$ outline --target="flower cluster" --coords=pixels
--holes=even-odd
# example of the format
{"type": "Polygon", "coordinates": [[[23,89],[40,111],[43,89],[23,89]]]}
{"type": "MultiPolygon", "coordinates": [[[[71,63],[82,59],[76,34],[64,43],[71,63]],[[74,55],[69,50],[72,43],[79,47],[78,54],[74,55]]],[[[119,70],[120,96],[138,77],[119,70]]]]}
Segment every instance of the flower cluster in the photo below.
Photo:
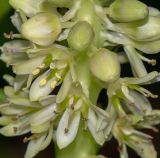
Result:
{"type": "MultiPolygon", "coordinates": [[[[135,152],[143,158],[156,158],[157,154],[151,141],[152,137],[137,130],[144,128],[156,130],[154,126],[160,123],[160,110],[153,110],[148,97],[156,98],[156,96],[142,86],[151,84],[159,81],[160,74],[155,71],[148,73],[144,65],[143,61],[153,65],[156,65],[156,60],[146,58],[144,54],[152,54],[160,52],[160,14],[159,10],[148,6],[137,0],[40,0],[10,0],[9,3],[15,9],[15,13],[11,18],[12,23],[17,28],[18,33],[14,33],[4,34],[6,38],[13,39],[1,45],[1,59],[9,66],[11,66],[15,76],[4,75],[5,80],[10,84],[4,88],[5,99],[0,106],[0,125],[3,126],[0,130],[0,134],[7,136],[19,136],[30,132],[30,136],[24,138],[24,142],[29,142],[25,156],[25,158],[31,158],[47,147],[52,140],[57,144],[59,153],[69,146],[77,142],[82,142],[89,141],[87,149],[79,147],[80,153],[76,158],[85,158],[104,157],[102,156],[90,156],[96,154],[98,148],[97,144],[102,146],[105,141],[109,141],[112,137],[116,138],[119,144],[121,158],[128,158],[127,146],[131,147],[135,152]],[[133,77],[121,77],[121,64],[127,62],[131,65],[133,77]],[[105,109],[98,105],[98,98],[102,89],[105,89],[108,97],[108,104],[105,109]],[[90,151],[86,151],[90,147],[90,151]]],[[[65,157],[57,154],[57,158],[65,157]]],[[[73,153],[69,153],[75,158],[73,153]]]]}

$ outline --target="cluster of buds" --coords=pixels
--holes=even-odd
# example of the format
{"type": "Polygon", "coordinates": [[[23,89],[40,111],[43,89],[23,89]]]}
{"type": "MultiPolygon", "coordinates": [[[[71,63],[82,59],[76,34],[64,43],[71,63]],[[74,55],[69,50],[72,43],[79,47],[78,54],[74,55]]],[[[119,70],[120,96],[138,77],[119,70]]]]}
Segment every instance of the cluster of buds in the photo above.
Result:
{"type": "Polygon", "coordinates": [[[148,73],[144,65],[143,60],[154,66],[157,60],[147,58],[142,54],[154,54],[160,52],[160,14],[159,10],[147,6],[143,3],[137,0],[29,0],[10,0],[9,3],[15,9],[15,13],[11,18],[12,23],[17,28],[18,33],[3,34],[8,38],[12,39],[0,47],[2,52],[1,58],[7,65],[12,67],[13,72],[16,76],[4,75],[4,79],[10,84],[4,88],[5,97],[0,106],[0,125],[3,126],[0,130],[0,134],[7,136],[18,136],[30,133],[31,137],[25,137],[23,142],[29,142],[25,156],[25,158],[32,158],[47,147],[53,139],[57,150],[56,158],[100,158],[104,156],[97,156],[98,145],[102,145],[113,137],[117,138],[120,148],[120,158],[128,158],[126,145],[130,147],[143,158],[156,158],[157,154],[151,140],[151,136],[138,131],[138,129],[147,128],[157,131],[154,126],[160,123],[160,111],[152,109],[151,103],[149,102],[148,97],[156,98],[159,97],[141,86],[158,82],[160,77],[159,73],[155,71],[148,73]],[[121,64],[127,62],[131,64],[133,77],[121,77],[121,64]],[[108,103],[105,108],[98,104],[98,98],[102,89],[106,89],[108,99],[108,103]]]}

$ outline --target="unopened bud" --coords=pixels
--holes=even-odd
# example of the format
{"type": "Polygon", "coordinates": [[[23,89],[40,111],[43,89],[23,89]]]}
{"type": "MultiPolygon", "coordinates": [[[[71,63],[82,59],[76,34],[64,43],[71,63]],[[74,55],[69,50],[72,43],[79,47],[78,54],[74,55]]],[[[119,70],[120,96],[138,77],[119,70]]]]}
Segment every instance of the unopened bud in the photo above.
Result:
{"type": "Polygon", "coordinates": [[[90,69],[93,74],[94,75],[99,79],[105,82],[108,82],[118,79],[120,75],[120,63],[116,54],[115,53],[110,51],[106,49],[100,49],[97,53],[92,56],[90,60],[90,69]]]}
{"type": "Polygon", "coordinates": [[[49,13],[39,13],[25,22],[21,27],[21,32],[23,36],[24,37],[29,40],[39,45],[46,46],[52,44],[54,42],[61,31],[61,25],[59,19],[56,15],[49,13]]]}
{"type": "Polygon", "coordinates": [[[67,40],[70,47],[75,50],[78,51],[82,51],[88,48],[92,41],[94,37],[94,32],[91,26],[88,22],[84,21],[81,21],[79,22],[73,26],[73,27],[69,33],[67,40]]]}
{"type": "Polygon", "coordinates": [[[42,3],[46,0],[9,0],[10,5],[15,9],[19,9],[23,11],[24,12],[26,16],[30,17],[33,16],[38,13],[42,11],[41,7],[42,3]]]}

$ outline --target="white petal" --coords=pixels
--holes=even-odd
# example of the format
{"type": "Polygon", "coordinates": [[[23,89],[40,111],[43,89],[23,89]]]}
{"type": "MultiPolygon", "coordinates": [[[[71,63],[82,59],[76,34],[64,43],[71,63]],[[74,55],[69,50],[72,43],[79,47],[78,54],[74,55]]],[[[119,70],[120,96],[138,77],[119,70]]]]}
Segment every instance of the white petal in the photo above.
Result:
{"type": "Polygon", "coordinates": [[[97,118],[95,112],[91,109],[89,109],[88,118],[88,127],[91,133],[95,140],[99,145],[103,145],[105,141],[105,137],[103,131],[99,131],[97,132],[96,128],[97,122],[97,118]]]}
{"type": "Polygon", "coordinates": [[[32,158],[36,155],[41,151],[45,149],[50,143],[52,139],[53,131],[52,127],[49,132],[50,133],[46,133],[39,137],[39,138],[31,140],[28,145],[27,150],[25,156],[25,158],[32,158]]]}
{"type": "Polygon", "coordinates": [[[17,136],[25,134],[29,132],[30,130],[29,126],[29,122],[28,118],[22,118],[24,119],[19,119],[19,120],[13,123],[11,123],[8,125],[0,129],[0,134],[4,135],[5,136],[17,136]]]}
{"type": "Polygon", "coordinates": [[[22,26],[22,21],[18,12],[15,12],[14,15],[13,15],[9,18],[11,18],[11,21],[15,28],[20,32],[21,24],[22,26]]]}
{"type": "Polygon", "coordinates": [[[120,158],[128,158],[127,148],[125,144],[121,145],[122,149],[120,151],[120,158]]]}
{"type": "Polygon", "coordinates": [[[147,114],[151,113],[152,109],[151,105],[148,99],[141,94],[135,91],[131,90],[129,90],[129,94],[133,99],[133,105],[127,104],[128,105],[127,108],[135,114],[140,114],[144,115],[142,114],[147,114]]]}
{"type": "Polygon", "coordinates": [[[66,110],[63,115],[59,123],[56,134],[57,144],[60,149],[64,148],[70,144],[71,143],[72,143],[75,138],[77,134],[80,120],[80,112],[77,112],[72,121],[70,125],[68,130],[69,130],[66,134],[65,129],[67,128],[70,115],[70,109],[66,109],[66,110]]]}
{"type": "Polygon", "coordinates": [[[40,76],[34,80],[34,81],[31,86],[30,90],[29,95],[31,101],[36,101],[42,97],[46,96],[51,93],[53,89],[52,90],[51,85],[52,81],[56,80],[54,78],[49,80],[46,84],[47,85],[42,86],[41,87],[39,83],[42,79],[46,79],[48,72],[46,72],[40,76]]]}
{"type": "Polygon", "coordinates": [[[19,91],[27,81],[28,75],[17,75],[14,81],[14,88],[15,92],[19,91]]]}
{"type": "Polygon", "coordinates": [[[39,57],[33,58],[24,62],[20,64],[15,65],[13,68],[14,72],[19,75],[22,75],[31,74],[32,71],[40,65],[41,65],[45,58],[45,56],[41,56],[39,57]]]}
{"type": "Polygon", "coordinates": [[[57,95],[56,101],[57,103],[61,103],[66,97],[67,96],[72,84],[72,79],[70,73],[70,71],[65,77],[65,78],[61,87],[57,95]]]}
{"type": "Polygon", "coordinates": [[[1,114],[6,115],[21,115],[22,113],[26,113],[30,111],[30,109],[26,109],[19,107],[15,105],[11,105],[7,107],[5,107],[0,109],[1,114]]]}
{"type": "Polygon", "coordinates": [[[49,95],[47,96],[41,97],[39,100],[40,104],[44,106],[47,106],[51,104],[56,102],[56,95],[49,95]]]}
{"type": "Polygon", "coordinates": [[[4,93],[7,97],[11,98],[15,96],[15,93],[13,88],[9,86],[5,86],[4,89],[4,93]]]}
{"type": "Polygon", "coordinates": [[[143,158],[157,158],[157,154],[151,140],[140,135],[139,136],[137,135],[131,135],[128,140],[127,142],[126,140],[126,144],[131,147],[131,148],[137,152],[137,154],[143,158]]]}
{"type": "Polygon", "coordinates": [[[54,111],[56,110],[56,105],[55,103],[51,105],[47,107],[46,107],[39,111],[33,114],[33,115],[30,120],[31,128],[32,132],[35,133],[40,133],[45,131],[49,129],[48,128],[50,125],[50,120],[54,119],[55,115],[56,115],[54,111]]]}
{"type": "Polygon", "coordinates": [[[1,116],[0,119],[0,124],[1,126],[5,126],[9,124],[13,121],[11,117],[7,116],[1,116]]]}

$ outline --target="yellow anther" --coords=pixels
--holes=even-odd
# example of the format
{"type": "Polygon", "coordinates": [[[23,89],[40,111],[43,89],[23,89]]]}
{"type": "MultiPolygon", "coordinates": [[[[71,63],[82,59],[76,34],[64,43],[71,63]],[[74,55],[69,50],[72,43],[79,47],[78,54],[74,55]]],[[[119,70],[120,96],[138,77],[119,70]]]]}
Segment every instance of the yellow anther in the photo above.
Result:
{"type": "Polygon", "coordinates": [[[39,85],[42,86],[46,85],[47,81],[46,79],[42,79],[41,81],[40,79],[39,85]]]}
{"type": "Polygon", "coordinates": [[[34,75],[36,75],[40,73],[40,69],[37,68],[33,70],[32,73],[34,75]]]}
{"type": "Polygon", "coordinates": [[[55,80],[51,82],[51,85],[50,85],[53,90],[56,86],[57,82],[56,80],[55,80]]]}
{"type": "Polygon", "coordinates": [[[39,68],[41,69],[45,67],[45,64],[44,63],[40,65],[39,68]]]}

